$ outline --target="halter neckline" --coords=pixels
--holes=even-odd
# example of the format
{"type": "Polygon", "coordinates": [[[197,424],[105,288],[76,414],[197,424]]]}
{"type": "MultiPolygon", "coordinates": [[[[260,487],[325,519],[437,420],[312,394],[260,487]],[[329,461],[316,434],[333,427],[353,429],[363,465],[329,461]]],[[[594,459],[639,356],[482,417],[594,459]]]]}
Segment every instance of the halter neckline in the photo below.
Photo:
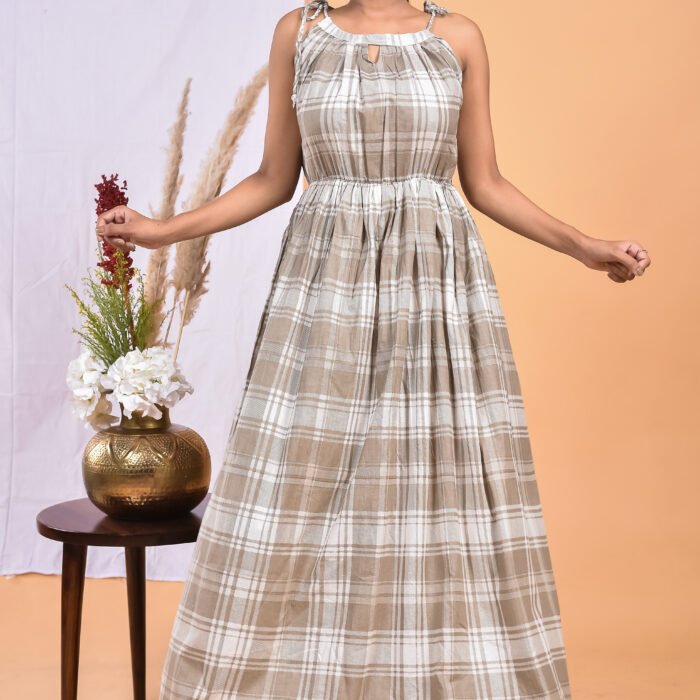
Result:
{"type": "Polygon", "coordinates": [[[422,29],[414,32],[402,33],[352,33],[344,30],[337,26],[328,13],[328,0],[312,0],[301,7],[301,21],[296,39],[294,58],[294,77],[291,97],[292,103],[296,108],[297,92],[300,76],[301,53],[300,46],[305,35],[304,30],[305,24],[323,12],[324,17],[314,25],[309,33],[318,28],[327,33],[352,44],[361,44],[365,46],[364,51],[368,45],[381,45],[402,46],[421,43],[432,36],[449,47],[446,41],[432,32],[431,27],[436,15],[447,15],[448,10],[429,0],[424,0],[424,12],[431,14],[427,25],[422,29]]]}

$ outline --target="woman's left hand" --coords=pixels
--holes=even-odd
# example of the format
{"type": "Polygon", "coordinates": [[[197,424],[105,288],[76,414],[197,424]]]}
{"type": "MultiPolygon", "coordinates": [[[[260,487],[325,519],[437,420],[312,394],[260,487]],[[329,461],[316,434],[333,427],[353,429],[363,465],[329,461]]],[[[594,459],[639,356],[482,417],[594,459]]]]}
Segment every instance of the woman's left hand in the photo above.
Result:
{"type": "Polygon", "coordinates": [[[637,276],[641,276],[651,263],[651,259],[646,249],[636,241],[627,240],[610,241],[592,238],[585,242],[584,248],[577,257],[586,266],[595,270],[607,271],[607,276],[615,282],[622,283],[633,279],[637,276]]]}

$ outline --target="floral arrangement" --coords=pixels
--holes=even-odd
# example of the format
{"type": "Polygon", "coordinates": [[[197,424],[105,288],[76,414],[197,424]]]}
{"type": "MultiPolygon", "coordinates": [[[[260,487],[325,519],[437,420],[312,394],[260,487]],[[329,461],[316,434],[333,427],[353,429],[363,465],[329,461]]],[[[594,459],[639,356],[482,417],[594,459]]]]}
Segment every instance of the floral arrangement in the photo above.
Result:
{"type": "MultiPolygon", "coordinates": [[[[83,319],[83,329],[72,329],[81,336],[84,351],[69,364],[66,380],[71,391],[73,411],[95,429],[104,429],[119,419],[112,415],[111,397],[116,397],[128,418],[135,409],[155,418],[162,416],[158,405],[170,407],[193,390],[178,368],[176,361],[183,328],[192,320],[203,296],[208,290],[207,281],[210,265],[207,255],[209,234],[150,250],[145,277],[133,265],[132,257],[103,240],[97,267],[85,280],[94,309],[89,307],[68,284],[83,319]],[[176,343],[167,341],[176,309],[181,317],[176,343]],[[174,254],[172,270],[168,269],[171,247],[174,254]]],[[[220,195],[240,140],[260,94],[267,82],[268,68],[266,63],[237,93],[234,104],[201,167],[186,207],[193,210],[220,195]]],[[[186,82],[170,134],[161,204],[154,216],[164,221],[173,216],[183,179],[181,171],[191,79],[186,82]]],[[[118,175],[114,174],[95,185],[98,192],[96,212],[98,216],[113,207],[128,203],[126,179],[119,187],[118,175]]]]}
{"type": "MultiPolygon", "coordinates": [[[[88,305],[71,286],[66,285],[76,302],[83,320],[82,329],[73,329],[80,337],[84,348],[80,355],[69,363],[66,381],[72,393],[71,404],[73,412],[95,429],[104,429],[120,419],[113,412],[112,396],[117,399],[125,416],[131,419],[134,409],[156,419],[163,415],[159,406],[171,407],[193,390],[178,368],[175,355],[164,345],[148,346],[148,340],[154,336],[155,304],[146,299],[142,273],[134,267],[132,257],[104,240],[98,249],[99,261],[84,280],[92,306],[88,305]]],[[[96,211],[98,215],[118,205],[128,203],[126,179],[119,187],[117,173],[107,178],[103,173],[101,182],[95,185],[98,192],[96,211]]],[[[166,319],[159,316],[161,323],[166,319]]]]}

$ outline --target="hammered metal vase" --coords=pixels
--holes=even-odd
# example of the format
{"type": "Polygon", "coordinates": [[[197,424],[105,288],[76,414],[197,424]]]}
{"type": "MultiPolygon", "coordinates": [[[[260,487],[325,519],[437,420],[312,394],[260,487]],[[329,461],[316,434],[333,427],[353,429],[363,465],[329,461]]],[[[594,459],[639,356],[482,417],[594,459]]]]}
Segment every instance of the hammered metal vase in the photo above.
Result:
{"type": "Polygon", "coordinates": [[[120,403],[121,419],[119,424],[96,432],[84,449],[82,464],[83,479],[89,499],[101,510],[113,518],[125,520],[154,520],[184,515],[197,506],[207,494],[211,477],[211,462],[208,447],[200,435],[190,428],[171,423],[168,407],[157,405],[163,414],[160,420],[145,416],[139,411],[132,411],[132,418],[127,418],[120,403]]]}

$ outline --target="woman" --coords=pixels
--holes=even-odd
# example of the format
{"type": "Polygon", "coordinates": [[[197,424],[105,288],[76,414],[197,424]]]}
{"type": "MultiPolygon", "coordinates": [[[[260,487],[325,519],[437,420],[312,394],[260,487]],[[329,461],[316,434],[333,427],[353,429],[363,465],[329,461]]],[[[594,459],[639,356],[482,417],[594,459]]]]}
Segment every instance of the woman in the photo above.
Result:
{"type": "Polygon", "coordinates": [[[595,239],[545,213],[502,176],[497,167],[489,113],[487,55],[479,28],[472,20],[426,1],[422,14],[404,0],[352,0],[337,10],[318,0],[282,17],[275,28],[269,63],[269,116],[260,169],[207,205],[160,222],[120,206],[99,217],[96,232],[125,251],[137,245],[152,248],[238,226],[292,198],[302,166],[309,182],[287,225],[258,332],[242,398],[196,546],[174,627],[161,683],[161,700],[204,698],[317,698],[341,700],[536,699],[571,697],[557,598],[516,368],[490,263],[472,215],[451,181],[456,168],[466,197],[475,208],[513,231],[570,256],[619,284],[635,279],[650,265],[650,257],[637,241],[595,239]]]}

